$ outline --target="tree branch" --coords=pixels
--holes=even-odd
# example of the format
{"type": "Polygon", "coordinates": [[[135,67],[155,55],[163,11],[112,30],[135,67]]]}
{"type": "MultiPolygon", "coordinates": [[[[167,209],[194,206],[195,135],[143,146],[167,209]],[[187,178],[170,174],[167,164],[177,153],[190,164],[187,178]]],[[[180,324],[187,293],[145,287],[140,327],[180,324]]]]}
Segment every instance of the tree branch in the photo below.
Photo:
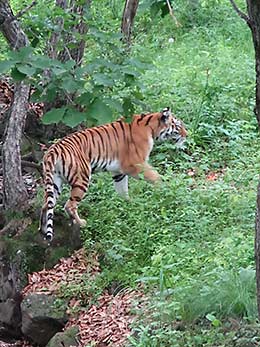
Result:
{"type": "Polygon", "coordinates": [[[175,23],[177,27],[180,27],[180,24],[175,16],[169,0],[166,0],[169,11],[169,12],[175,23]]]}
{"type": "Polygon", "coordinates": [[[21,17],[29,10],[34,6],[37,4],[37,0],[34,0],[31,4],[27,6],[23,9],[21,10],[14,16],[14,20],[15,20],[21,17]]]}
{"type": "Polygon", "coordinates": [[[234,9],[241,18],[246,21],[247,24],[252,30],[253,24],[249,17],[243,12],[239,9],[234,0],[230,0],[230,2],[234,9]]]}

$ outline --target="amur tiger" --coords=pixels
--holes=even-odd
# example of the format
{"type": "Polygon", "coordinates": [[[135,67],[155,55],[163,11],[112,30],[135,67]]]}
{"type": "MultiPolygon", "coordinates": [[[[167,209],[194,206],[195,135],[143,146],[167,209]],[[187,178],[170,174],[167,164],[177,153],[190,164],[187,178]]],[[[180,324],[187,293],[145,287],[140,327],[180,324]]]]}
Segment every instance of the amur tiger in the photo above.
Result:
{"type": "Polygon", "coordinates": [[[141,173],[147,181],[155,183],[160,180],[160,175],[147,163],[155,140],[165,140],[170,139],[179,144],[185,140],[187,133],[181,121],[175,118],[167,106],[162,112],[134,115],[130,123],[125,122],[123,118],[108,124],[90,128],[70,134],[50,147],[44,156],[43,163],[45,194],[45,201],[41,213],[39,230],[47,241],[52,241],[54,235],[53,226],[54,207],[57,199],[61,192],[63,182],[68,183],[71,187],[70,197],[65,206],[65,210],[74,222],[82,226],[86,226],[86,221],[80,218],[77,211],[78,206],[88,188],[92,174],[96,171],[108,171],[112,173],[115,189],[120,194],[128,199],[128,175],[137,179],[141,173]]]}

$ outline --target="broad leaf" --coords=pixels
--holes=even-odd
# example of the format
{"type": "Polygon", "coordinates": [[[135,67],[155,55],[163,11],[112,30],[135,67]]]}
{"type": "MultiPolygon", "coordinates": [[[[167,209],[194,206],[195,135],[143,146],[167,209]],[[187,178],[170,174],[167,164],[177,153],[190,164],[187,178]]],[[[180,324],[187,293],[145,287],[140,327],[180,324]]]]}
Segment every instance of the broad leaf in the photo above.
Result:
{"type": "Polygon", "coordinates": [[[16,67],[14,67],[11,72],[11,75],[13,79],[17,81],[21,81],[25,79],[26,77],[26,75],[25,74],[20,72],[16,67]]]}
{"type": "Polygon", "coordinates": [[[114,99],[104,98],[106,99],[103,99],[104,102],[112,108],[110,109],[113,109],[122,115],[123,111],[122,103],[121,103],[118,101],[114,99]]]}
{"type": "Polygon", "coordinates": [[[101,100],[97,98],[94,101],[90,106],[87,113],[90,117],[96,119],[98,124],[102,124],[110,122],[112,119],[112,112],[110,108],[101,100]]]}
{"type": "Polygon", "coordinates": [[[71,127],[75,127],[77,125],[86,120],[86,114],[73,109],[68,109],[63,117],[62,122],[67,125],[71,127]]]}
{"type": "Polygon", "coordinates": [[[0,73],[4,73],[8,71],[14,66],[14,62],[10,60],[4,60],[6,61],[1,61],[0,64],[0,73]]]}
{"type": "Polygon", "coordinates": [[[99,73],[97,73],[93,75],[93,78],[96,84],[105,86],[110,87],[112,87],[114,85],[114,81],[108,77],[107,76],[107,75],[99,73]]]}
{"type": "Polygon", "coordinates": [[[37,70],[33,67],[27,64],[25,65],[16,65],[17,69],[20,72],[28,76],[32,76],[36,71],[37,70]]]}
{"type": "Polygon", "coordinates": [[[80,95],[80,96],[76,98],[76,102],[80,103],[81,105],[88,106],[92,100],[93,98],[93,94],[89,92],[86,92],[80,95]]]}
{"type": "Polygon", "coordinates": [[[57,123],[62,120],[63,117],[65,113],[66,109],[67,108],[61,108],[57,109],[55,108],[53,109],[43,115],[42,120],[43,124],[50,124],[57,123]]]}
{"type": "Polygon", "coordinates": [[[72,93],[78,90],[78,85],[75,81],[71,75],[71,77],[67,76],[69,77],[64,78],[62,82],[61,87],[69,93],[72,93]]]}

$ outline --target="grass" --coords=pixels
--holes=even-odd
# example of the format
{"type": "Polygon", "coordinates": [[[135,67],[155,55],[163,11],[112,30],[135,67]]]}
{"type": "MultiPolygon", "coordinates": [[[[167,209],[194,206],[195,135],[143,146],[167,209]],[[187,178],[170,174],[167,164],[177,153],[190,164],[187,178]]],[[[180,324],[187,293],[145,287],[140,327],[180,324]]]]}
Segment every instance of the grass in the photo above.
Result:
{"type": "Polygon", "coordinates": [[[153,151],[152,162],[163,175],[163,185],[155,189],[145,182],[130,180],[131,202],[123,201],[114,193],[110,176],[95,176],[88,195],[81,208],[81,213],[88,216],[88,225],[83,232],[86,248],[98,247],[103,253],[104,282],[118,281],[127,286],[134,286],[142,282],[151,298],[150,303],[140,314],[140,319],[136,326],[136,335],[130,338],[129,346],[231,346],[235,332],[229,327],[229,319],[256,321],[256,313],[254,274],[254,227],[256,192],[259,172],[259,138],[255,119],[252,112],[254,101],[254,60],[250,32],[230,7],[228,1],[220,1],[214,11],[205,5],[203,11],[195,13],[191,24],[185,16],[185,6],[181,9],[180,3],[176,0],[176,15],[182,22],[182,27],[177,30],[169,17],[150,19],[148,14],[142,15],[136,22],[134,54],[147,55],[153,62],[153,67],[147,71],[143,78],[145,102],[154,111],[170,104],[174,111],[187,125],[189,137],[185,151],[178,151],[167,144],[160,145],[153,151]],[[211,182],[207,177],[212,172],[217,173],[217,179],[211,182]],[[178,329],[178,321],[185,325],[184,332],[178,329]],[[173,43],[168,40],[172,37],[176,38],[173,43]]]}

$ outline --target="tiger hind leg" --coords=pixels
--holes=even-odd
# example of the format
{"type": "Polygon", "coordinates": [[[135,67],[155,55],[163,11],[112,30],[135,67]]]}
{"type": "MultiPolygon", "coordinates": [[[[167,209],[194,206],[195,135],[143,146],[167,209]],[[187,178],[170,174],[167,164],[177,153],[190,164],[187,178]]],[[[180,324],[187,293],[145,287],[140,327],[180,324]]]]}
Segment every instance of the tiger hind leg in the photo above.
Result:
{"type": "Polygon", "coordinates": [[[71,186],[71,191],[69,200],[66,202],[65,206],[65,210],[70,217],[72,219],[73,223],[77,223],[79,226],[84,227],[86,224],[86,220],[80,218],[78,214],[78,206],[81,201],[83,198],[88,188],[89,183],[89,179],[81,180],[83,179],[78,178],[71,186]]]}

